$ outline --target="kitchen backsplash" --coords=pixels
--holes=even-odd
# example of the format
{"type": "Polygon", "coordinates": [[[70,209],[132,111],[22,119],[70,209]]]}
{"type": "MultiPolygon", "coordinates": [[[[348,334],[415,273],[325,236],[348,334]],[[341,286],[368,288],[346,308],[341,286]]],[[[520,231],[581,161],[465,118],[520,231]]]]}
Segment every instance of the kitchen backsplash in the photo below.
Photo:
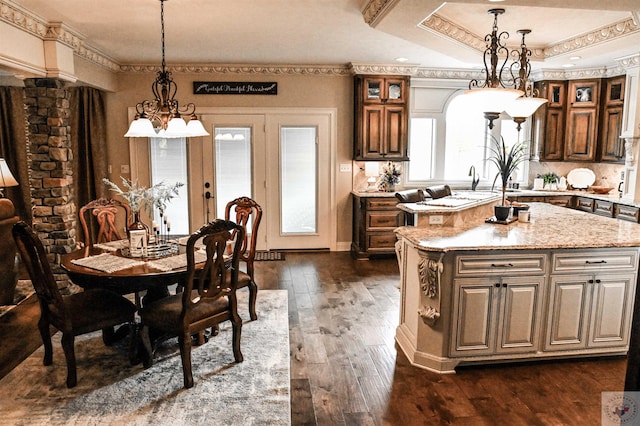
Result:
{"type": "Polygon", "coordinates": [[[623,164],[564,162],[532,162],[529,163],[529,181],[531,186],[534,178],[538,176],[547,173],[554,172],[559,176],[566,176],[572,170],[578,168],[586,168],[592,170],[597,178],[594,185],[601,186],[606,186],[616,188],[621,180],[621,172],[625,169],[623,164]]]}

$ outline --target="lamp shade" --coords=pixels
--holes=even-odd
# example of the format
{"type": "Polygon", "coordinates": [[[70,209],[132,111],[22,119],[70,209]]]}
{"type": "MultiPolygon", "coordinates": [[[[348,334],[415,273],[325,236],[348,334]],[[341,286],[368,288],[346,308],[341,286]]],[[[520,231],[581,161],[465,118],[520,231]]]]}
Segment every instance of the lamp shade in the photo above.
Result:
{"type": "Polygon", "coordinates": [[[475,109],[481,112],[490,112],[499,113],[505,110],[506,106],[516,99],[523,96],[524,92],[515,89],[503,88],[477,88],[465,91],[465,100],[467,100],[473,104],[475,109]]]}
{"type": "Polygon", "coordinates": [[[12,174],[7,164],[5,159],[0,158],[0,186],[1,188],[14,186],[18,186],[18,183],[12,174]]]}
{"type": "Polygon", "coordinates": [[[157,135],[152,123],[148,118],[137,118],[132,121],[129,128],[127,132],[124,136],[127,137],[156,137],[157,135]]]}
{"type": "Polygon", "coordinates": [[[187,136],[194,137],[204,136],[208,136],[209,134],[204,127],[201,121],[194,117],[192,117],[187,124],[186,128],[187,132],[187,136]]]}
{"type": "Polygon", "coordinates": [[[174,117],[169,120],[167,125],[166,132],[164,137],[169,138],[177,138],[184,137],[188,136],[187,125],[185,121],[180,117],[174,117]]]}
{"type": "Polygon", "coordinates": [[[507,114],[513,118],[524,118],[529,117],[542,105],[547,102],[547,99],[542,98],[526,97],[520,97],[506,104],[504,110],[507,114]]]}

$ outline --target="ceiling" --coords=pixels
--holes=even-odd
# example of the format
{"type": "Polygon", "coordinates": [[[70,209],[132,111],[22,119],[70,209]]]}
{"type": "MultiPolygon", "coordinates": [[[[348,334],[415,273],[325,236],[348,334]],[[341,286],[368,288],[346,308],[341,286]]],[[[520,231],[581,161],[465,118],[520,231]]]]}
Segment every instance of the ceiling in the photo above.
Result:
{"type": "MultiPolygon", "coordinates": [[[[640,53],[640,27],[631,19],[640,17],[640,0],[507,0],[499,3],[482,0],[455,0],[445,3],[433,0],[167,0],[165,4],[165,36],[167,64],[347,64],[352,63],[393,64],[398,57],[408,58],[408,63],[428,68],[481,68],[485,35],[491,32],[493,17],[486,11],[496,6],[507,11],[498,18],[499,29],[510,33],[507,43],[512,49],[520,44],[517,29],[532,29],[525,41],[534,52],[534,67],[559,69],[569,62],[580,68],[613,66],[618,58],[640,53]],[[368,19],[372,12],[376,12],[374,19],[368,19]]],[[[82,42],[121,65],[160,63],[160,0],[108,0],[7,0],[23,8],[49,23],[62,22],[78,34],[82,42]]]]}

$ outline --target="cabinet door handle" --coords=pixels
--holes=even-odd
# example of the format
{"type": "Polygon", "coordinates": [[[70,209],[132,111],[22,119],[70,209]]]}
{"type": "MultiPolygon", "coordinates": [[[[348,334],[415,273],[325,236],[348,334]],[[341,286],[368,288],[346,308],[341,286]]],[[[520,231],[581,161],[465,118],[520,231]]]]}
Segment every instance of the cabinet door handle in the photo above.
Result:
{"type": "Polygon", "coordinates": [[[601,283],[601,280],[600,279],[596,279],[595,282],[597,283],[601,283]]]}
{"type": "Polygon", "coordinates": [[[594,281],[595,280],[592,279],[588,280],[588,283],[594,283],[594,281]]]}
{"type": "Polygon", "coordinates": [[[515,266],[513,264],[509,263],[505,264],[491,264],[491,267],[498,268],[511,267],[515,266]]]}
{"type": "Polygon", "coordinates": [[[502,286],[504,288],[505,288],[509,285],[507,283],[503,283],[502,286]]]}
{"type": "Polygon", "coordinates": [[[592,261],[588,261],[588,260],[584,262],[587,264],[606,264],[607,262],[606,260],[592,261]]]}
{"type": "Polygon", "coordinates": [[[499,288],[500,287],[500,283],[496,283],[494,284],[496,288],[499,288]]]}

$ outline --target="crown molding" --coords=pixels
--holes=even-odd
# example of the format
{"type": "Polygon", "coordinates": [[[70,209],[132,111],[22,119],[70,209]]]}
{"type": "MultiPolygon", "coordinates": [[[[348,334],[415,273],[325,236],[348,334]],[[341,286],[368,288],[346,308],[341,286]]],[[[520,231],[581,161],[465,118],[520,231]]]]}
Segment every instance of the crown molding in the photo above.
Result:
{"type": "Polygon", "coordinates": [[[372,27],[375,27],[386,14],[397,4],[399,0],[369,0],[362,10],[362,14],[365,22],[372,27]]]}
{"type": "MultiPolygon", "coordinates": [[[[308,65],[286,64],[266,64],[262,65],[256,64],[177,64],[165,66],[171,72],[201,74],[199,73],[216,74],[249,74],[272,75],[305,75],[328,76],[339,76],[350,75],[351,71],[349,67],[345,65],[308,65]]],[[[161,70],[160,65],[146,65],[128,64],[119,66],[119,71],[129,73],[146,73],[157,72],[161,70]]]]}
{"type": "Polygon", "coordinates": [[[47,34],[49,25],[46,21],[23,8],[7,0],[0,0],[0,20],[8,23],[40,38],[44,38],[47,34]]]}
{"type": "MultiPolygon", "coordinates": [[[[535,60],[542,60],[553,57],[558,55],[565,54],[590,46],[606,42],[638,32],[640,32],[640,26],[633,21],[632,17],[627,19],[605,26],[569,39],[564,40],[544,48],[530,48],[532,52],[531,58],[535,60]]],[[[485,39],[480,37],[455,23],[437,14],[433,14],[421,22],[418,27],[438,34],[448,38],[456,42],[481,52],[486,49],[486,44],[485,39]]]]}
{"type": "Polygon", "coordinates": [[[352,74],[374,74],[397,75],[414,75],[418,69],[418,66],[413,64],[374,64],[352,63],[349,66],[352,74]]]}
{"type": "MultiPolygon", "coordinates": [[[[460,44],[483,53],[487,48],[487,44],[485,37],[481,37],[469,31],[465,28],[435,13],[434,13],[418,24],[418,27],[438,34],[446,37],[460,44]]],[[[543,60],[545,57],[544,49],[536,48],[530,48],[531,54],[531,58],[537,60],[543,60]]]]}
{"type": "Polygon", "coordinates": [[[614,23],[608,26],[602,27],[575,37],[557,43],[549,46],[544,49],[546,58],[579,50],[586,47],[606,42],[635,33],[640,32],[640,26],[634,23],[633,18],[628,19],[614,23]]]}

